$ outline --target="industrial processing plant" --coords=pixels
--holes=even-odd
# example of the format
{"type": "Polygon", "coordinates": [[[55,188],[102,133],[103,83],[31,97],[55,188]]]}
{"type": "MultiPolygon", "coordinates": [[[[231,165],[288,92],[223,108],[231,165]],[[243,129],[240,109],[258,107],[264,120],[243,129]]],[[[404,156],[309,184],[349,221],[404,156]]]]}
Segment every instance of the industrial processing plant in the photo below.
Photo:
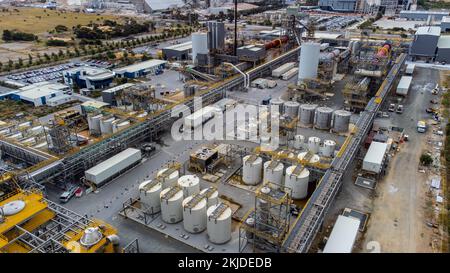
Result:
{"type": "MultiPolygon", "coordinates": [[[[175,1],[171,6],[152,2],[88,2],[79,11],[67,9],[65,13],[103,15],[102,20],[72,27],[59,26],[50,32],[68,52],[30,55],[29,65],[0,62],[0,253],[212,253],[216,254],[418,252],[448,252],[448,186],[445,175],[448,168],[448,92],[450,71],[445,13],[438,26],[433,14],[410,29],[383,29],[374,25],[418,19],[403,18],[416,4],[353,2],[350,10],[339,1],[318,1],[317,5],[288,5],[283,1],[249,1],[227,3],[208,1],[175,1]],[[121,7],[129,11],[125,20],[110,17],[121,7]]],[[[42,7],[35,3],[31,6],[18,6],[19,13],[29,9],[62,10],[56,3],[42,7]]],[[[4,43],[0,45],[0,56],[14,33],[2,28],[4,43]]],[[[49,51],[55,42],[47,42],[49,51]]]]}

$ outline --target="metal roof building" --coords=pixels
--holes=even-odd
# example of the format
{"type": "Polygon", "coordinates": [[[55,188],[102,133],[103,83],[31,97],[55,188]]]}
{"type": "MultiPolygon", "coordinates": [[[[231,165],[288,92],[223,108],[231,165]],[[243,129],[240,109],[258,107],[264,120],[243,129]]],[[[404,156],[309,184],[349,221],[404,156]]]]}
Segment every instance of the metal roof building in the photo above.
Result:
{"type": "Polygon", "coordinates": [[[16,93],[10,95],[10,98],[14,100],[18,100],[34,105],[35,107],[47,104],[47,100],[51,98],[63,95],[65,91],[69,91],[69,87],[66,85],[58,83],[46,82],[42,82],[33,84],[23,87],[19,89],[20,91],[16,93]]]}
{"type": "Polygon", "coordinates": [[[185,60],[189,59],[189,55],[192,51],[192,41],[188,41],[188,42],[177,44],[170,46],[166,47],[162,49],[163,57],[166,60],[172,59],[179,60],[185,60]]]}
{"type": "Polygon", "coordinates": [[[441,62],[450,63],[450,35],[446,35],[448,36],[442,36],[440,37],[438,42],[437,47],[436,61],[441,62]]]}
{"type": "Polygon", "coordinates": [[[435,21],[436,20],[442,20],[443,17],[449,15],[449,11],[439,11],[419,10],[413,10],[415,11],[409,10],[403,10],[401,11],[400,12],[400,17],[403,18],[410,20],[427,20],[429,16],[433,17],[435,21]]]}
{"type": "Polygon", "coordinates": [[[172,8],[182,7],[186,4],[181,0],[144,0],[144,11],[149,13],[154,12],[162,11],[171,9],[172,8]]]}
{"type": "Polygon", "coordinates": [[[411,43],[410,50],[409,54],[416,58],[426,57],[424,58],[434,58],[436,54],[436,50],[441,31],[440,27],[434,26],[425,26],[423,27],[419,27],[415,33],[413,42],[411,43]]]}
{"type": "Polygon", "coordinates": [[[153,60],[149,60],[135,64],[134,64],[114,70],[115,74],[119,77],[135,78],[147,75],[148,74],[156,74],[160,72],[165,66],[167,62],[167,61],[155,59],[151,59],[153,60]]]}
{"type": "Polygon", "coordinates": [[[117,106],[116,95],[118,93],[135,85],[136,84],[130,83],[124,83],[126,84],[119,85],[109,89],[102,91],[102,96],[103,102],[108,103],[111,105],[117,106]]]}
{"type": "Polygon", "coordinates": [[[95,68],[87,66],[82,66],[84,67],[79,67],[68,70],[63,73],[64,84],[65,83],[69,85],[76,85],[81,88],[96,89],[102,88],[109,87],[112,82],[114,77],[115,77],[115,73],[107,69],[99,68],[95,68]]]}
{"type": "Polygon", "coordinates": [[[450,31],[450,16],[447,16],[443,17],[440,24],[441,30],[443,32],[445,32],[450,31]]]}
{"type": "Polygon", "coordinates": [[[339,215],[324,249],[322,253],[351,253],[357,236],[360,223],[360,220],[340,215],[339,215]]]}

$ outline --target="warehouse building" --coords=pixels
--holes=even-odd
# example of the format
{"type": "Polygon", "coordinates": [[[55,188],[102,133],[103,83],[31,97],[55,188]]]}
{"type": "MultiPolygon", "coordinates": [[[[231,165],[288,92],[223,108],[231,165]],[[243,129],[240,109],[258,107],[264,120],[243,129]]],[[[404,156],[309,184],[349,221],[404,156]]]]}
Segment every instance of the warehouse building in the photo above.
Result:
{"type": "Polygon", "coordinates": [[[326,10],[332,11],[347,12],[354,12],[355,10],[357,1],[355,0],[319,0],[318,4],[321,9],[326,10]]]}
{"type": "Polygon", "coordinates": [[[239,60],[242,61],[257,62],[263,60],[266,56],[266,52],[265,48],[256,46],[257,45],[248,45],[237,48],[237,55],[239,60]]]}
{"type": "Polygon", "coordinates": [[[90,90],[105,88],[109,87],[114,79],[115,73],[107,69],[100,68],[96,68],[85,66],[71,69],[64,72],[63,75],[64,83],[71,86],[77,86],[80,88],[86,88],[90,90]]]}
{"type": "Polygon", "coordinates": [[[143,7],[144,11],[148,13],[159,12],[165,11],[174,8],[179,8],[184,6],[186,4],[181,0],[166,0],[162,1],[158,0],[144,0],[144,3],[143,7]]]}
{"type": "Polygon", "coordinates": [[[437,46],[439,40],[441,28],[440,27],[432,26],[426,26],[422,27],[419,27],[414,36],[414,39],[410,46],[409,53],[414,59],[425,59],[427,60],[435,58],[437,46]]]}
{"type": "Polygon", "coordinates": [[[117,96],[123,91],[135,85],[131,83],[126,83],[103,91],[102,92],[102,98],[103,102],[107,103],[114,106],[117,106],[117,96]]]}
{"type": "Polygon", "coordinates": [[[442,20],[444,16],[448,16],[450,12],[446,11],[439,11],[419,10],[414,10],[416,11],[408,10],[403,10],[401,11],[400,12],[400,18],[404,18],[408,20],[424,20],[422,21],[428,20],[429,17],[437,21],[441,21],[442,20]]]}
{"type": "Polygon", "coordinates": [[[437,52],[435,60],[442,63],[446,63],[446,64],[450,63],[450,35],[448,36],[441,36],[438,42],[437,47],[437,52]]]}
{"type": "Polygon", "coordinates": [[[165,66],[167,62],[168,61],[154,59],[156,60],[150,60],[131,65],[114,70],[114,71],[117,76],[117,77],[136,78],[144,76],[149,74],[152,75],[156,75],[161,73],[165,66]]]}
{"type": "Polygon", "coordinates": [[[189,59],[189,55],[192,51],[192,40],[187,42],[170,46],[162,49],[163,59],[168,60],[187,60],[189,59]]]}
{"type": "Polygon", "coordinates": [[[64,92],[68,92],[70,88],[66,85],[58,83],[44,82],[33,84],[19,89],[20,91],[11,95],[10,98],[14,100],[21,101],[32,105],[36,107],[48,104],[49,99],[64,95],[64,92]]]}
{"type": "Polygon", "coordinates": [[[441,32],[450,32],[450,16],[446,16],[444,17],[443,17],[440,24],[441,30],[441,32]]]}
{"type": "Polygon", "coordinates": [[[47,99],[47,105],[53,107],[58,106],[63,104],[68,103],[75,100],[76,99],[72,96],[67,94],[63,94],[61,95],[47,99]]]}

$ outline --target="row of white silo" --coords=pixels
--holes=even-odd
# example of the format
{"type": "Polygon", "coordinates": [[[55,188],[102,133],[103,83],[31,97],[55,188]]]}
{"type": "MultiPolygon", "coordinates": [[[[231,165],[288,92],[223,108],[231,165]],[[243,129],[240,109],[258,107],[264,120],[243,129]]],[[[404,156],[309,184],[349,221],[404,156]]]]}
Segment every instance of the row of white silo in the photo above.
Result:
{"type": "Polygon", "coordinates": [[[129,126],[131,121],[124,119],[119,119],[111,115],[107,116],[103,116],[101,113],[97,115],[89,115],[87,118],[89,130],[91,135],[102,135],[111,134],[116,132],[129,126]]]}
{"type": "Polygon", "coordinates": [[[313,136],[308,138],[307,142],[305,142],[305,136],[301,135],[295,135],[294,138],[293,143],[293,147],[296,149],[306,149],[310,152],[314,154],[316,154],[320,153],[322,156],[327,157],[332,157],[336,148],[336,142],[332,140],[325,140],[321,146],[321,139],[317,137],[313,136]]]}
{"type": "MultiPolygon", "coordinates": [[[[248,155],[243,158],[243,182],[247,185],[256,185],[263,181],[265,183],[269,182],[275,185],[283,185],[292,189],[293,193],[291,198],[296,199],[301,199],[306,197],[307,190],[309,179],[309,172],[305,167],[300,171],[294,168],[296,166],[291,166],[286,169],[286,176],[284,176],[284,164],[279,161],[273,160],[267,161],[263,164],[262,158],[255,155],[248,155]]],[[[315,163],[320,161],[320,157],[314,153],[310,160],[311,163],[315,163]]],[[[307,152],[303,152],[297,156],[300,161],[306,156],[307,152]]],[[[294,153],[290,153],[286,156],[291,157],[289,156],[295,157],[294,153]]]]}
{"type": "Polygon", "coordinates": [[[299,120],[301,125],[306,126],[313,126],[318,129],[328,130],[331,129],[336,132],[347,132],[349,128],[351,113],[347,111],[343,110],[338,110],[334,111],[332,108],[326,107],[319,107],[314,104],[303,104],[299,106],[299,120]]]}
{"type": "Polygon", "coordinates": [[[213,187],[205,188],[200,191],[200,179],[194,175],[186,175],[179,177],[179,171],[172,169],[166,168],[161,170],[157,174],[157,179],[144,181],[139,186],[139,192],[141,209],[150,214],[155,214],[161,212],[161,217],[163,221],[169,224],[174,224],[183,221],[183,226],[186,231],[192,233],[199,233],[207,229],[209,240],[213,243],[219,244],[227,242],[231,237],[231,209],[226,205],[219,202],[219,195],[217,190],[213,187]],[[221,210],[220,214],[216,209],[220,207],[221,210]]]}

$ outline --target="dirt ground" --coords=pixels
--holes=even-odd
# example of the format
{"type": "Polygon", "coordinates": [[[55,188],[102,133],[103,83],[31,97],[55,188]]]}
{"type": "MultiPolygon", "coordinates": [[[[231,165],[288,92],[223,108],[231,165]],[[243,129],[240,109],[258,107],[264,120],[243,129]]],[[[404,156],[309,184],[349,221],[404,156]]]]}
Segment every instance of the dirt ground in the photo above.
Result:
{"type": "Polygon", "coordinates": [[[433,174],[430,168],[423,172],[419,171],[419,163],[421,154],[426,151],[439,155],[439,151],[435,147],[435,142],[429,142],[436,139],[431,125],[426,134],[418,134],[414,128],[418,120],[428,118],[424,110],[428,105],[432,96],[430,92],[433,87],[429,82],[439,82],[439,71],[419,69],[413,82],[409,97],[402,102],[406,105],[406,111],[401,115],[395,115],[391,122],[401,125],[405,128],[410,140],[400,145],[400,149],[390,162],[386,176],[378,184],[369,223],[362,244],[362,252],[371,251],[365,247],[375,241],[379,246],[381,252],[440,252],[440,242],[437,229],[426,225],[433,222],[434,207],[432,202],[429,183],[433,174]]]}

